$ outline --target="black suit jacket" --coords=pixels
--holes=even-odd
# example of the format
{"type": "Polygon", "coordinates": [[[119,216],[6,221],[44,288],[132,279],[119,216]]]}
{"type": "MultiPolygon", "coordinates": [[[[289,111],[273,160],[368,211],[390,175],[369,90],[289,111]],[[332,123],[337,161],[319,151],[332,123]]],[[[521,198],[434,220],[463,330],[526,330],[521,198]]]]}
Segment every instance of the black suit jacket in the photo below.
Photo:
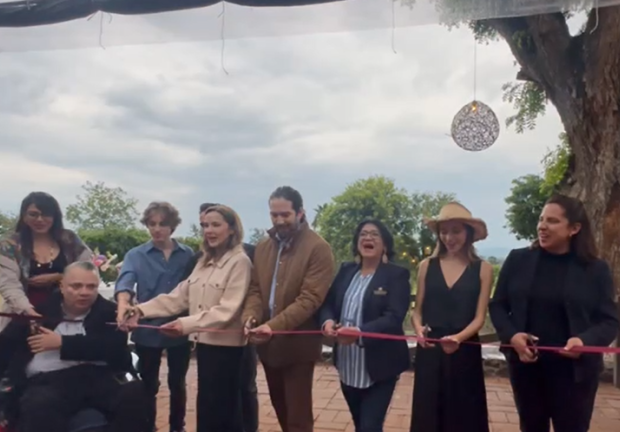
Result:
{"type": "MultiPolygon", "coordinates": [[[[202,255],[203,253],[202,251],[198,251],[190,260],[186,266],[183,276],[181,280],[186,280],[190,276],[202,255]]],[[[243,247],[246,254],[250,259],[253,263],[255,248],[253,244],[243,243],[243,247]]]]}
{"type": "MultiPolygon", "coordinates": [[[[404,335],[403,323],[410,306],[411,285],[409,280],[410,276],[409,270],[394,264],[380,264],[365,292],[363,302],[363,323],[360,327],[361,332],[381,333],[395,335],[404,335]]],[[[396,377],[409,368],[410,362],[408,347],[406,341],[387,340],[371,338],[362,338],[361,344],[364,350],[369,375],[375,383],[396,377]]],[[[360,267],[357,263],[343,263],[331,286],[325,301],[319,311],[320,325],[329,320],[340,322],[345,294],[353,278],[360,267]]],[[[334,349],[334,362],[337,363],[336,349],[334,349]]]]}
{"type": "MultiPolygon", "coordinates": [[[[617,306],[614,302],[615,292],[611,273],[606,261],[596,260],[588,264],[575,261],[570,265],[563,291],[565,308],[569,322],[571,337],[579,337],[586,346],[596,346],[605,347],[610,345],[618,335],[619,323],[617,306]]],[[[511,251],[501,269],[493,298],[489,306],[490,317],[502,343],[509,344],[513,336],[517,333],[526,331],[527,320],[528,294],[533,281],[541,249],[528,247],[511,251]]],[[[602,368],[602,355],[589,354],[581,356],[575,363],[576,378],[578,379],[586,374],[598,373],[602,368]]],[[[508,348],[505,352],[509,359],[515,360],[514,351],[508,348]]]]}
{"type": "MultiPolygon", "coordinates": [[[[60,350],[60,359],[74,361],[104,361],[111,371],[116,374],[134,373],[131,355],[127,341],[127,333],[118,330],[116,326],[108,324],[116,322],[116,305],[100,296],[98,297],[84,321],[85,335],[67,336],[62,336],[62,346],[60,350]]],[[[0,377],[5,376],[17,387],[21,387],[26,381],[25,368],[33,357],[28,345],[27,340],[30,334],[30,327],[28,322],[15,318],[0,334],[0,377]]],[[[54,293],[44,305],[37,310],[44,318],[40,326],[53,330],[62,320],[62,294],[54,293]]]]}

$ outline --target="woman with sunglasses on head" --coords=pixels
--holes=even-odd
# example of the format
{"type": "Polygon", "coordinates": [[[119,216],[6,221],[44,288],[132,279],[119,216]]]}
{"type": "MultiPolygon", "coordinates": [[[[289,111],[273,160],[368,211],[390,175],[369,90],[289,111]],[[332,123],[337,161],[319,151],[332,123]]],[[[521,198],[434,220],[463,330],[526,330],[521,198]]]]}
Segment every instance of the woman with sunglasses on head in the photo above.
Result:
{"type": "Polygon", "coordinates": [[[512,349],[504,350],[508,363],[511,383],[520,420],[522,432],[549,432],[551,423],[555,432],[586,432],[589,428],[603,360],[601,354],[580,354],[579,346],[609,346],[617,336],[619,326],[614,297],[615,291],[609,266],[598,257],[588,217],[580,200],[561,195],[549,199],[543,209],[538,222],[538,239],[529,247],[511,251],[502,267],[493,299],[489,308],[490,315],[502,343],[512,345],[512,349]],[[537,351],[534,345],[558,347],[559,352],[537,351]]]}
{"type": "Polygon", "coordinates": [[[411,287],[409,270],[389,262],[395,253],[393,237],[382,222],[375,220],[367,220],[360,223],[354,233],[352,246],[355,262],[343,263],[331,286],[325,301],[319,312],[319,317],[324,335],[335,339],[334,360],[340,378],[342,391],[354,421],[356,431],[361,432],[369,431],[382,432],[385,418],[399,375],[410,367],[410,360],[406,340],[386,340],[346,335],[348,330],[404,336],[403,323],[409,307],[411,287]]]}
{"type": "MultiPolygon", "coordinates": [[[[4,301],[2,308],[4,312],[35,314],[34,309],[43,304],[52,293],[59,288],[59,284],[66,266],[74,262],[92,260],[93,254],[75,233],[64,228],[62,212],[56,199],[45,192],[32,192],[22,202],[18,221],[14,233],[0,242],[0,294],[4,301]]],[[[8,319],[0,318],[0,330],[6,326],[8,319]]]]}
{"type": "Polygon", "coordinates": [[[484,325],[493,278],[492,266],[477,256],[473,243],[487,238],[487,228],[485,222],[472,216],[470,212],[460,204],[453,202],[444,206],[436,219],[426,220],[426,225],[437,235],[437,246],[432,256],[420,264],[415,308],[412,315],[413,326],[418,337],[442,340],[434,344],[419,339],[416,351],[411,432],[489,432],[489,425],[481,348],[477,334],[484,325]]]}

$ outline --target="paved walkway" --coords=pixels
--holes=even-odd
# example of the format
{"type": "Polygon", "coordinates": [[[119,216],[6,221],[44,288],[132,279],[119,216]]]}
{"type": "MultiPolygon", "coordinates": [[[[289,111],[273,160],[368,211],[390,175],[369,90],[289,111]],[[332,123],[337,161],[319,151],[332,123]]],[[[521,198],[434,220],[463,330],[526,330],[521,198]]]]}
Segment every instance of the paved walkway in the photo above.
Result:
{"type": "MultiPolygon", "coordinates": [[[[340,392],[337,372],[330,366],[318,365],[315,372],[314,394],[315,432],[334,432],[338,431],[353,432],[354,428],[345,402],[340,392]]],[[[486,382],[489,407],[489,416],[492,432],[519,432],[517,416],[508,380],[499,378],[488,378],[486,382]]],[[[620,432],[620,391],[604,383],[599,390],[595,411],[590,432],[620,432]]],[[[413,382],[413,373],[406,373],[401,378],[396,389],[386,421],[384,432],[408,432],[411,413],[411,401],[413,382]]],[[[275,413],[270,403],[264,375],[259,365],[258,380],[260,407],[260,432],[280,432],[275,413]]],[[[195,362],[193,361],[188,377],[188,388],[189,396],[187,418],[187,432],[195,432],[195,410],[196,376],[195,362]]],[[[168,392],[165,386],[166,367],[164,362],[162,370],[162,389],[159,402],[158,417],[159,432],[169,432],[166,426],[168,411],[168,392]]]]}

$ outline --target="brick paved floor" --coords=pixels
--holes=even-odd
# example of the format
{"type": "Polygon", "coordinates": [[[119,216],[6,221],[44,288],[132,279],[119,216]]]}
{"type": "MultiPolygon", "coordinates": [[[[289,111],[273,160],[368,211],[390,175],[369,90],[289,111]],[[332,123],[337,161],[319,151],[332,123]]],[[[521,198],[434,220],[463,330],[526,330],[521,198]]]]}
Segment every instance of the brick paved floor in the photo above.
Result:
{"type": "MultiPolygon", "coordinates": [[[[339,383],[336,371],[330,366],[318,365],[315,372],[314,396],[315,432],[333,432],[338,431],[353,432],[354,428],[345,402],[339,390],[339,383]]],[[[500,378],[488,378],[486,382],[489,407],[489,416],[492,432],[519,432],[517,416],[508,380],[500,378]]],[[[590,432],[620,432],[620,391],[607,384],[602,384],[599,390],[590,432]]],[[[406,373],[401,377],[391,403],[385,425],[384,432],[405,432],[409,430],[413,377],[413,373],[406,373]]],[[[275,413],[270,403],[264,375],[259,365],[258,380],[260,407],[260,432],[280,432],[275,413]]],[[[187,416],[187,432],[195,432],[195,409],[196,377],[195,362],[193,361],[187,380],[189,397],[187,416]]],[[[166,387],[166,368],[164,362],[162,370],[162,385],[158,407],[158,432],[167,432],[168,398],[168,391],[166,387]]]]}

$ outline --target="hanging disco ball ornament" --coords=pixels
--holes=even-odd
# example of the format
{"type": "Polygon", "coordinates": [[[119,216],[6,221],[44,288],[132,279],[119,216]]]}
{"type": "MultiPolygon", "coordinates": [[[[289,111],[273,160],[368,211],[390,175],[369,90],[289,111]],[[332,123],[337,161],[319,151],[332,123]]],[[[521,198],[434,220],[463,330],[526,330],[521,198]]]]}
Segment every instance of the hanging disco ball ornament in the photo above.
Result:
{"type": "Polygon", "coordinates": [[[463,149],[467,151],[482,151],[492,146],[496,141],[499,135],[500,127],[498,119],[492,109],[484,103],[475,100],[464,106],[454,117],[451,128],[451,135],[456,144],[463,149]]]}

